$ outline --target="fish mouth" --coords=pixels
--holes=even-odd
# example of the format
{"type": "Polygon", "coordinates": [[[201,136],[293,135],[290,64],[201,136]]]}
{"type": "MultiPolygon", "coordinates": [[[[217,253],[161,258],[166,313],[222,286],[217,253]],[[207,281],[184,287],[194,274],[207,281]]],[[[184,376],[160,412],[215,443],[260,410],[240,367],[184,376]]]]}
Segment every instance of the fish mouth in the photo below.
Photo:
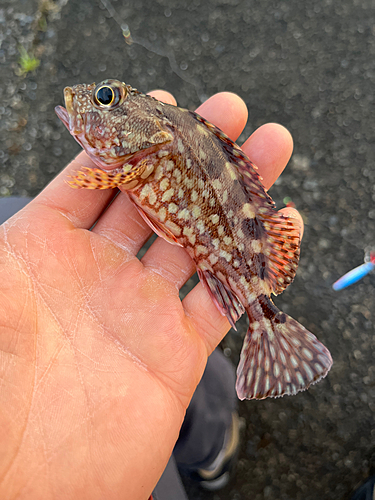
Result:
{"type": "Polygon", "coordinates": [[[59,105],[55,107],[55,111],[58,117],[63,123],[70,132],[69,121],[69,116],[68,112],[64,107],[59,105]]]}
{"type": "Polygon", "coordinates": [[[57,115],[71,133],[75,135],[76,134],[82,132],[79,130],[73,130],[71,118],[73,115],[73,99],[74,93],[72,87],[64,87],[64,98],[66,109],[62,106],[56,106],[55,111],[57,115]]]}

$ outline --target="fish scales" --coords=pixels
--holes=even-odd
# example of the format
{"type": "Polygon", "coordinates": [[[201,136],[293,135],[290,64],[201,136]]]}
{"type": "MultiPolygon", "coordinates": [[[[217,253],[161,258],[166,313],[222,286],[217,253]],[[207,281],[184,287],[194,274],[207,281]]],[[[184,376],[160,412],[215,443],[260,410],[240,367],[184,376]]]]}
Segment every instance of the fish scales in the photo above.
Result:
{"type": "Polygon", "coordinates": [[[279,215],[270,196],[264,190],[256,168],[238,146],[220,130],[194,112],[162,103],[117,80],[106,80],[98,85],[78,85],[64,89],[66,109],[60,106],[55,110],[73,136],[86,151],[98,168],[80,170],[69,183],[73,188],[106,189],[120,186],[125,189],[141,215],[154,231],[169,242],[184,247],[195,263],[199,277],[218,308],[234,328],[236,322],[245,311],[249,318],[249,328],[245,337],[237,373],[237,392],[240,399],[260,399],[298,393],[327,375],[332,363],[330,353],[314,336],[295,320],[281,311],[273,303],[269,295],[281,293],[292,281],[297,269],[299,254],[299,229],[293,219],[279,215]]]}

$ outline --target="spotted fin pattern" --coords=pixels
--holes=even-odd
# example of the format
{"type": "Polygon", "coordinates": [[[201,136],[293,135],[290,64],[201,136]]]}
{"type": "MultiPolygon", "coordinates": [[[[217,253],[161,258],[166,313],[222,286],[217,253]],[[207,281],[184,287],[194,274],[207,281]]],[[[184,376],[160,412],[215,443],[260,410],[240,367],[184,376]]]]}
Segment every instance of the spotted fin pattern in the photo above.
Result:
{"type": "Polygon", "coordinates": [[[260,216],[267,234],[268,257],[267,264],[267,280],[274,294],[276,295],[282,292],[294,279],[298,266],[300,251],[300,236],[298,223],[287,217],[281,216],[274,213],[260,216]]]}
{"type": "Polygon", "coordinates": [[[314,384],[326,376],[332,364],[332,359],[328,350],[317,338],[294,319],[278,310],[269,298],[262,295],[247,311],[249,318],[249,329],[245,338],[237,371],[237,381],[236,386],[238,397],[242,399],[263,399],[267,397],[279,397],[285,395],[293,395],[300,391],[306,390],[310,385],[314,384]]]}
{"type": "Polygon", "coordinates": [[[67,181],[70,187],[78,189],[82,188],[89,189],[109,189],[119,187],[120,185],[124,188],[131,189],[132,185],[137,185],[138,183],[137,178],[144,172],[147,167],[146,162],[141,162],[135,167],[130,164],[125,164],[119,169],[107,171],[97,168],[92,168],[84,167],[73,176],[70,176],[71,180],[67,181]]]}

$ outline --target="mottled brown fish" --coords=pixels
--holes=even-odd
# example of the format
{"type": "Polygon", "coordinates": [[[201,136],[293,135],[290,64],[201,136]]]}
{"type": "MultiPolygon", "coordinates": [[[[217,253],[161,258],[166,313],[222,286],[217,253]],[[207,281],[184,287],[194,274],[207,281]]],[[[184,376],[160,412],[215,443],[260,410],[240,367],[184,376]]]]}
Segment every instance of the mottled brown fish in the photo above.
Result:
{"type": "Polygon", "coordinates": [[[294,278],[299,258],[299,230],[293,220],[278,214],[271,198],[264,190],[255,167],[241,149],[221,131],[196,113],[160,102],[117,80],[107,80],[97,85],[76,85],[64,89],[66,109],[58,106],[55,111],[98,168],[81,170],[69,183],[74,187],[93,189],[124,188],[144,219],[157,234],[171,243],[184,247],[196,264],[198,274],[218,308],[234,327],[237,320],[246,311],[249,318],[249,329],[245,339],[237,372],[237,392],[240,399],[276,397],[304,390],[326,375],[332,364],[330,353],[314,336],[295,320],[277,309],[269,295],[281,293],[294,278]]]}

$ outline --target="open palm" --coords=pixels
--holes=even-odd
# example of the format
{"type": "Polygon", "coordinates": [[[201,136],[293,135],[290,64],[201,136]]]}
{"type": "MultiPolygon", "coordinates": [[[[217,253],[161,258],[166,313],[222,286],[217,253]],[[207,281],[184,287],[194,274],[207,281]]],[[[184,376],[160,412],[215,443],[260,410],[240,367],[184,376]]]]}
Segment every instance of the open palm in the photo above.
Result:
{"type": "MultiPolygon", "coordinates": [[[[208,356],[229,329],[228,321],[218,311],[201,285],[196,286],[181,303],[178,290],[194,272],[194,264],[183,249],[157,238],[140,262],[135,256],[151,233],[125,194],[121,193],[108,207],[114,193],[108,191],[73,190],[65,182],[67,176],[84,165],[93,166],[85,153],[81,153],[37,198],[0,228],[0,443],[0,498],[147,499],[161,474],[171,453],[191,397],[202,375],[208,356]]],[[[286,165],[292,150],[292,141],[288,132],[274,123],[259,128],[242,147],[257,165],[267,190],[286,165]]],[[[198,109],[200,114],[221,128],[235,141],[246,123],[247,112],[243,102],[232,93],[217,94],[198,109]]],[[[174,102],[173,97],[160,91],[152,94],[165,102],[174,102]]]]}

